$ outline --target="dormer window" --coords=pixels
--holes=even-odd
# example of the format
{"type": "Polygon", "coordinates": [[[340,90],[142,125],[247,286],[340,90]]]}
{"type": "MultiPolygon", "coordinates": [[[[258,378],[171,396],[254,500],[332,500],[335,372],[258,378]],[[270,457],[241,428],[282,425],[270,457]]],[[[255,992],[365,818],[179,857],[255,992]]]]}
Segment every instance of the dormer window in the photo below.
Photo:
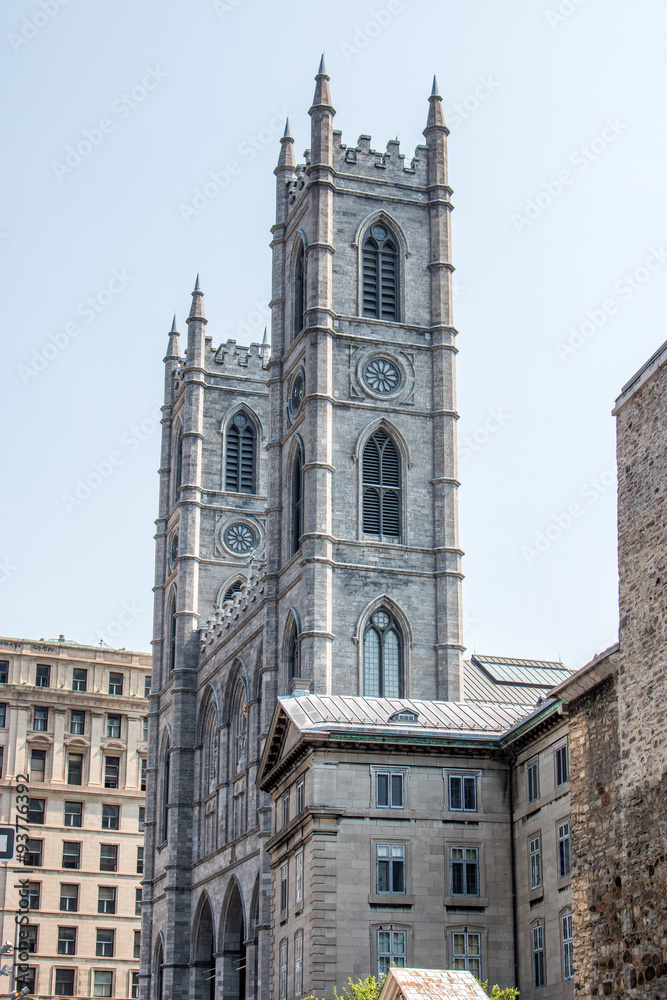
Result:
{"type": "Polygon", "coordinates": [[[402,710],[393,714],[387,721],[391,723],[403,723],[413,725],[418,723],[418,713],[410,710],[402,710]]]}

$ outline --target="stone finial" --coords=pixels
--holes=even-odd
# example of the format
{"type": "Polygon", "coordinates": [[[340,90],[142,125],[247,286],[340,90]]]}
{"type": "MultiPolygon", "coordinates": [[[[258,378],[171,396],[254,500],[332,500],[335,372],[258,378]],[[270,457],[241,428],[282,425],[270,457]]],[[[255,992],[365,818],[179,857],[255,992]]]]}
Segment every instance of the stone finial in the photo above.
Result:
{"type": "Polygon", "coordinates": [[[199,274],[197,274],[195,286],[192,295],[192,304],[188,318],[188,322],[195,320],[201,321],[207,323],[205,316],[203,306],[203,291],[201,291],[199,274]]]}
{"type": "Polygon", "coordinates": [[[284,133],[280,140],[281,146],[277,167],[276,170],[285,169],[293,170],[296,166],[296,161],[294,153],[294,140],[290,133],[289,118],[287,118],[284,133]]]}
{"type": "Polygon", "coordinates": [[[179,332],[177,331],[176,320],[176,315],[174,314],[171,328],[169,332],[168,349],[165,360],[176,358],[180,358],[180,353],[179,332]]]}
{"type": "Polygon", "coordinates": [[[312,112],[315,108],[320,107],[328,108],[333,112],[334,110],[331,101],[329,86],[329,77],[326,72],[324,59],[324,55],[322,55],[318,72],[315,78],[316,82],[315,95],[314,93],[313,104],[310,110],[312,112]]]}
{"type": "Polygon", "coordinates": [[[446,126],[442,104],[442,98],[438,90],[437,80],[434,74],[432,90],[429,100],[429,109],[427,123],[424,132],[425,136],[430,129],[435,129],[444,130],[448,135],[448,130],[446,126]]]}

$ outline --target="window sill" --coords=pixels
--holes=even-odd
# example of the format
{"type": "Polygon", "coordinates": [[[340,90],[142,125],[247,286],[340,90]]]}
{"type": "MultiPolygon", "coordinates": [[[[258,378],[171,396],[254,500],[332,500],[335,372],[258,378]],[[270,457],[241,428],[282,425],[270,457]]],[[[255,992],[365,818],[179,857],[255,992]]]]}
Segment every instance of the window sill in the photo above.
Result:
{"type": "Polygon", "coordinates": [[[487,907],[489,904],[489,898],[475,895],[456,895],[452,896],[445,896],[443,902],[445,906],[473,907],[476,908],[487,907]]]}
{"type": "Polygon", "coordinates": [[[399,905],[414,904],[414,896],[410,894],[400,893],[372,893],[367,897],[370,904],[399,905]]]}

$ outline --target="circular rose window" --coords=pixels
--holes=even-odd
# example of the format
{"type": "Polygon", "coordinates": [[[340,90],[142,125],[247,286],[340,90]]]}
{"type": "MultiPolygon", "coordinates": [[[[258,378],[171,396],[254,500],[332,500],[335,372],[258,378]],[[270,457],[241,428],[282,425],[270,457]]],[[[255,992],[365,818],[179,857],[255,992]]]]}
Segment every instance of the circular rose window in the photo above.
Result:
{"type": "Polygon", "coordinates": [[[366,386],[373,392],[380,395],[388,395],[396,391],[401,386],[401,374],[397,365],[388,358],[380,357],[374,357],[363,366],[362,373],[362,378],[366,386]]]}
{"type": "Polygon", "coordinates": [[[228,549],[237,554],[246,554],[256,545],[256,536],[251,527],[244,523],[234,523],[227,528],[224,534],[224,542],[228,549]]]}
{"type": "Polygon", "coordinates": [[[292,386],[290,397],[290,406],[293,413],[296,413],[300,406],[303,399],[304,391],[304,379],[303,372],[299,371],[295,377],[292,386]]]}

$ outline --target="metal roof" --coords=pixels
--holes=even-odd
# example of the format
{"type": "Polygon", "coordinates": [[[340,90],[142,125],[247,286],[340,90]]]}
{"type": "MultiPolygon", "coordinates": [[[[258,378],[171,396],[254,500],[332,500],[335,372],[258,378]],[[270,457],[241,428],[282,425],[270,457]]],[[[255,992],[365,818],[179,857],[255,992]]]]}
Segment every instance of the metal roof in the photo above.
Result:
{"type": "Polygon", "coordinates": [[[399,996],[406,1000],[483,1000],[488,997],[469,971],[464,971],[404,968],[391,968],[380,994],[380,1000],[393,1000],[399,996]]]}
{"type": "Polygon", "coordinates": [[[538,687],[547,690],[566,679],[573,672],[561,662],[520,659],[488,656],[480,654],[473,654],[470,661],[473,667],[478,667],[489,676],[493,683],[503,685],[516,685],[538,687]]]}
{"type": "Polygon", "coordinates": [[[431,733],[442,735],[447,733],[492,736],[501,734],[527,714],[526,706],[519,704],[444,702],[350,696],[327,696],[310,694],[304,696],[279,698],[280,704],[297,728],[303,732],[356,731],[411,734],[415,736],[431,733]],[[410,710],[418,715],[414,723],[388,721],[396,712],[410,710]]]}

